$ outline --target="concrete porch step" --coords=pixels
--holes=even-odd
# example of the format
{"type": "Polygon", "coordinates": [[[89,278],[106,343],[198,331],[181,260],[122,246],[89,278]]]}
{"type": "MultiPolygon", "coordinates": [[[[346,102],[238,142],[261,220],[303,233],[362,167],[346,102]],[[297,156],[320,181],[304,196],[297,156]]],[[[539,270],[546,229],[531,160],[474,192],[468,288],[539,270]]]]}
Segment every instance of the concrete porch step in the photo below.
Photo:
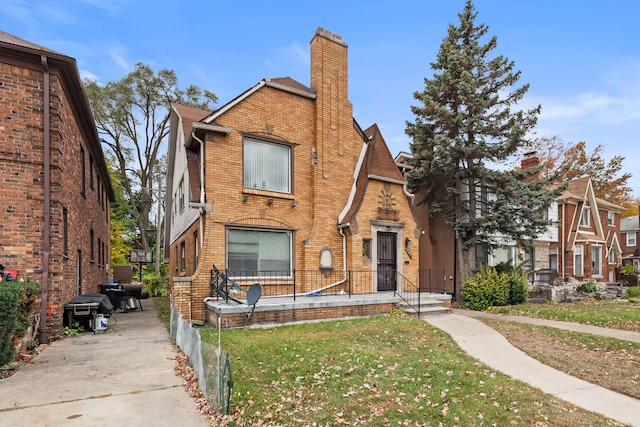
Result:
{"type": "Polygon", "coordinates": [[[450,313],[450,308],[444,305],[443,301],[435,298],[425,298],[421,297],[420,303],[419,307],[409,305],[409,304],[404,301],[402,301],[397,304],[398,308],[408,314],[413,315],[417,315],[419,310],[420,316],[441,315],[450,313]]]}

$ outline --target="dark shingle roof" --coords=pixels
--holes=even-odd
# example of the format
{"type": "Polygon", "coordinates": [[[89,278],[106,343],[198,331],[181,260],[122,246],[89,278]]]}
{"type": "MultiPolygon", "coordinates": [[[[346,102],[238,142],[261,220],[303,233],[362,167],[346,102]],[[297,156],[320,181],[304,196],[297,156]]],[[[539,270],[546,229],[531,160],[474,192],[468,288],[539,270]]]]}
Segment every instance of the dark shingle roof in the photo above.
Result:
{"type": "Polygon", "coordinates": [[[36,50],[48,53],[54,53],[60,55],[60,53],[37,44],[31,42],[16,36],[0,30],[0,43],[4,43],[14,45],[15,47],[24,48],[32,50],[36,50]]]}
{"type": "MultiPolygon", "coordinates": [[[[367,151],[360,170],[356,180],[356,189],[352,203],[350,208],[341,222],[344,224],[352,221],[359,209],[365,197],[367,185],[370,176],[405,182],[405,179],[399,170],[377,125],[375,124],[363,132],[365,137],[367,146],[367,151]]],[[[357,123],[354,122],[354,126],[358,129],[357,123]]]]}

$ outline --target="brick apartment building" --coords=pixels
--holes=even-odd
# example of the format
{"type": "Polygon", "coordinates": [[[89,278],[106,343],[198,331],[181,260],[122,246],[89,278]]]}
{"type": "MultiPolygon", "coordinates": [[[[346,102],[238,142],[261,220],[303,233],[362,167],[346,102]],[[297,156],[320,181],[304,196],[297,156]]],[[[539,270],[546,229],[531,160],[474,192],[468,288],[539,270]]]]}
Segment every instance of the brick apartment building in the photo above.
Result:
{"type": "Polygon", "coordinates": [[[44,342],[60,334],[63,328],[63,305],[77,295],[97,291],[97,284],[108,282],[110,253],[110,204],[115,198],[101,146],[90,109],[74,59],[4,32],[0,31],[0,180],[2,187],[0,198],[2,217],[0,224],[0,263],[11,269],[18,270],[18,278],[39,281],[43,288],[40,319],[39,340],[44,342]]]}
{"type": "Polygon", "coordinates": [[[265,273],[277,272],[281,282],[291,281],[292,270],[316,271],[328,276],[337,273],[335,282],[320,286],[317,282],[298,283],[298,292],[337,293],[345,290],[346,281],[340,279],[347,270],[372,272],[368,281],[359,281],[351,291],[355,293],[373,293],[396,290],[395,275],[381,274],[386,271],[398,271],[408,280],[418,283],[419,239],[423,232],[414,215],[412,197],[406,190],[406,184],[376,124],[364,129],[355,121],[348,93],[347,44],[337,35],[318,28],[311,41],[311,78],[309,87],[287,77],[264,79],[213,113],[175,104],[172,109],[168,160],[165,244],[174,294],[174,305],[195,323],[206,318],[204,298],[210,295],[210,272],[213,265],[258,283],[265,273]]]}

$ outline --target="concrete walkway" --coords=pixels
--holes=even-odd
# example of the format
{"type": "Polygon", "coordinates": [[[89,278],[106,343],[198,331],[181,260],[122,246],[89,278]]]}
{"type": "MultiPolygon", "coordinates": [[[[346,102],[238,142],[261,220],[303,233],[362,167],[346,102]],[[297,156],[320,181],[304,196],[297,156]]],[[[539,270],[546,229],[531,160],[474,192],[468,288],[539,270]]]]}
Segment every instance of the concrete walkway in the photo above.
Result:
{"type": "MultiPolygon", "coordinates": [[[[482,314],[465,310],[456,310],[451,315],[425,317],[429,323],[449,334],[464,351],[484,364],[513,378],[527,383],[547,393],[580,407],[627,424],[640,427],[640,400],[618,393],[573,377],[543,364],[532,358],[513,346],[500,334],[472,316],[478,317],[482,314]]],[[[564,322],[544,321],[545,325],[595,334],[611,336],[609,330],[564,322]]],[[[513,316],[490,315],[505,320],[515,320],[513,316]]],[[[537,323],[536,319],[518,318],[520,322],[537,323]]],[[[623,335],[639,338],[637,333],[630,335],[623,335]]]]}
{"type": "Polygon", "coordinates": [[[114,332],[84,333],[52,343],[30,363],[8,378],[0,380],[0,425],[5,426],[170,426],[209,426],[207,419],[197,411],[195,400],[184,390],[182,379],[175,374],[175,353],[164,324],[159,320],[152,300],[142,300],[143,311],[118,312],[109,319],[109,326],[114,332]]]}

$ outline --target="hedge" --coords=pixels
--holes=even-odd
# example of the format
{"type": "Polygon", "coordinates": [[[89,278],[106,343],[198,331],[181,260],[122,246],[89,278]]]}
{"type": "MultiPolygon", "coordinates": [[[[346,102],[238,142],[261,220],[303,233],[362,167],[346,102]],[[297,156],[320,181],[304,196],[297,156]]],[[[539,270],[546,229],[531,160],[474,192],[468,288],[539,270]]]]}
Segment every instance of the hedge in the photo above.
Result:
{"type": "Polygon", "coordinates": [[[31,281],[6,281],[0,283],[0,365],[6,364],[12,361],[15,355],[15,345],[20,338],[25,334],[28,328],[33,323],[33,316],[37,308],[37,302],[41,293],[41,287],[39,283],[31,281]]]}

